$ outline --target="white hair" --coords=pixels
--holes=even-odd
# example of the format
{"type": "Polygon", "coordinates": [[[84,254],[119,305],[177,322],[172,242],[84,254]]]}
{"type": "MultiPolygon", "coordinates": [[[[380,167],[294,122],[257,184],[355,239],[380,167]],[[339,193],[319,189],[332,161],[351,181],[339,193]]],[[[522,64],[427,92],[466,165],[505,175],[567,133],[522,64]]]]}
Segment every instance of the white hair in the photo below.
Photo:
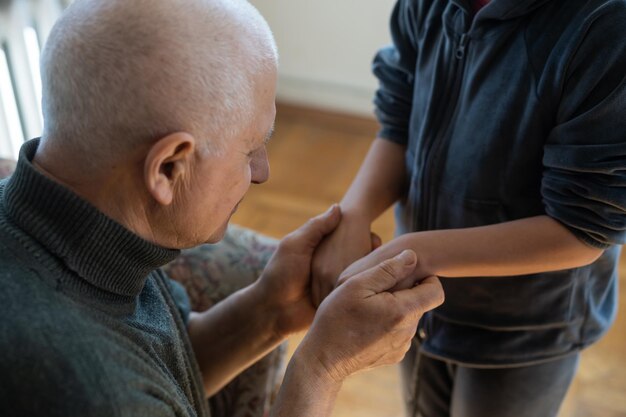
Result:
{"type": "Polygon", "coordinates": [[[220,152],[225,141],[246,126],[254,114],[253,89],[254,75],[277,65],[277,53],[275,43],[268,25],[255,8],[244,0],[77,0],[68,9],[53,28],[42,55],[44,130],[43,140],[70,146],[73,151],[80,152],[88,164],[95,166],[105,158],[113,158],[169,133],[185,130],[200,139],[214,152],[220,152]]]}

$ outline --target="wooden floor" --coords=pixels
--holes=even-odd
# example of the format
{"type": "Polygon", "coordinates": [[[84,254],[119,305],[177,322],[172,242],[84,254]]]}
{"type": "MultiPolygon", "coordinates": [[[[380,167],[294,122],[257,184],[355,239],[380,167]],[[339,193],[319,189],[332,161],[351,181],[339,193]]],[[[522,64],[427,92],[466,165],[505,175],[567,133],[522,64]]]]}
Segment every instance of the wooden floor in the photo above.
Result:
{"type": "MultiPolygon", "coordinates": [[[[233,220],[235,223],[252,228],[269,235],[280,238],[332,204],[339,201],[353,178],[375,134],[376,124],[370,120],[352,118],[282,105],[278,109],[275,134],[269,146],[271,173],[269,182],[251,189],[233,220]]],[[[620,312],[616,323],[604,339],[584,352],[579,371],[559,417],[626,417],[626,289],[626,258],[623,256],[620,281],[620,312]]],[[[385,367],[356,375],[346,382],[338,400],[333,417],[403,417],[398,373],[395,367],[385,367]]],[[[389,210],[372,226],[386,242],[393,236],[393,217],[389,210]]],[[[290,342],[292,350],[301,337],[294,337],[290,342]]]]}

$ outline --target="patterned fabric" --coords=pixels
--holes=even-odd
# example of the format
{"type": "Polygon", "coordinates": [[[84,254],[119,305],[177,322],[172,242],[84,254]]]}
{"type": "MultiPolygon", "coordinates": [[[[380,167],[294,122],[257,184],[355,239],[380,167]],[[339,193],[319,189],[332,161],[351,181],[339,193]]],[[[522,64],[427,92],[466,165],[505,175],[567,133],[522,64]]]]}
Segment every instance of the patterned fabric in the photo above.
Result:
{"type": "MultiPolygon", "coordinates": [[[[277,241],[236,225],[230,225],[224,239],[217,244],[200,246],[182,251],[181,255],[163,268],[168,275],[182,284],[188,291],[193,311],[204,311],[236,291],[254,282],[260,275],[264,267],[276,248],[277,241]]],[[[261,417],[269,415],[269,409],[278,390],[284,371],[284,358],[287,345],[283,344],[241,374],[209,400],[213,417],[261,417]]]]}
{"type": "Polygon", "coordinates": [[[15,161],[7,159],[1,158],[0,159],[0,179],[2,179],[10,175],[14,170],[16,165],[15,161]]]}
{"type": "MultiPolygon", "coordinates": [[[[193,311],[202,311],[206,310],[231,294],[255,281],[260,275],[264,267],[276,248],[277,241],[240,227],[231,225],[222,241],[214,245],[203,245],[183,251],[180,256],[162,268],[170,277],[183,285],[188,293],[193,311]]],[[[213,417],[263,417],[269,415],[269,409],[278,390],[284,371],[284,358],[287,346],[283,344],[241,374],[210,399],[209,403],[213,417]]],[[[0,158],[0,179],[10,175],[15,168],[15,161],[0,158]]]]}
{"type": "Polygon", "coordinates": [[[181,283],[187,289],[194,311],[204,311],[234,292],[254,282],[260,275],[275,249],[277,244],[275,240],[237,226],[230,225],[223,239],[218,244],[208,245],[201,245],[191,249],[183,250],[179,257],[164,267],[165,271],[174,279],[181,283]]]}

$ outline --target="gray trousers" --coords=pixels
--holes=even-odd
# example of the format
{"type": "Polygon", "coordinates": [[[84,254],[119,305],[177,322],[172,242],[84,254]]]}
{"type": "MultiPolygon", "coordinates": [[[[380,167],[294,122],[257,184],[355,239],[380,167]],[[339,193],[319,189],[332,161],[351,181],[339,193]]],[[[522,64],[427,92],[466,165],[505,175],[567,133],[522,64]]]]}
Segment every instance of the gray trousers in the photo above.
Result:
{"type": "Polygon", "coordinates": [[[575,374],[579,360],[579,354],[574,354],[540,364],[516,367],[491,369],[465,367],[429,357],[420,353],[418,343],[415,339],[413,344],[402,363],[401,367],[407,416],[412,417],[556,417],[562,402],[575,374]]]}

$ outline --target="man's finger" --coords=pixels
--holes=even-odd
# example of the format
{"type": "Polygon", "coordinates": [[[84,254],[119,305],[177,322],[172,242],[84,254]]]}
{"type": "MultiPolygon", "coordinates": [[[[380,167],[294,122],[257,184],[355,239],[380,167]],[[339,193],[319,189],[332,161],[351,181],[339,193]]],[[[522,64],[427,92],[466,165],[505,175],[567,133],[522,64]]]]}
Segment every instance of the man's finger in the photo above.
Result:
{"type": "Polygon", "coordinates": [[[294,241],[305,246],[307,248],[312,250],[316,248],[325,236],[332,232],[338,226],[341,219],[341,211],[338,205],[334,204],[325,212],[309,220],[302,226],[287,236],[283,239],[292,242],[294,241]]]}
{"type": "Polygon", "coordinates": [[[357,260],[350,265],[343,271],[341,273],[337,281],[337,286],[345,282],[355,276],[374,267],[385,260],[386,258],[383,253],[378,251],[375,251],[362,258],[357,260]]]}
{"type": "Polygon", "coordinates": [[[319,279],[314,280],[311,286],[311,300],[314,306],[318,308],[324,298],[328,293],[326,287],[326,281],[319,279]]]}
{"type": "Polygon", "coordinates": [[[397,282],[407,277],[414,271],[417,264],[417,257],[414,251],[405,249],[402,253],[392,258],[384,260],[375,266],[354,276],[349,280],[363,289],[378,293],[388,290],[395,286],[397,282]]]}
{"type": "Polygon", "coordinates": [[[375,250],[381,246],[382,246],[382,240],[380,237],[380,236],[373,232],[370,233],[371,243],[371,249],[372,251],[375,250]]]}
{"type": "Polygon", "coordinates": [[[394,295],[405,305],[411,310],[414,311],[420,315],[441,305],[445,301],[444,292],[440,280],[434,276],[429,276],[412,288],[394,292],[394,295]]]}
{"type": "Polygon", "coordinates": [[[317,309],[321,303],[321,284],[318,280],[314,280],[311,285],[311,296],[310,296],[313,306],[317,309]]]}
{"type": "Polygon", "coordinates": [[[317,285],[313,286],[312,289],[311,299],[313,304],[315,308],[318,308],[319,306],[330,293],[331,293],[334,288],[329,285],[325,282],[320,282],[318,281],[317,285]]]}

